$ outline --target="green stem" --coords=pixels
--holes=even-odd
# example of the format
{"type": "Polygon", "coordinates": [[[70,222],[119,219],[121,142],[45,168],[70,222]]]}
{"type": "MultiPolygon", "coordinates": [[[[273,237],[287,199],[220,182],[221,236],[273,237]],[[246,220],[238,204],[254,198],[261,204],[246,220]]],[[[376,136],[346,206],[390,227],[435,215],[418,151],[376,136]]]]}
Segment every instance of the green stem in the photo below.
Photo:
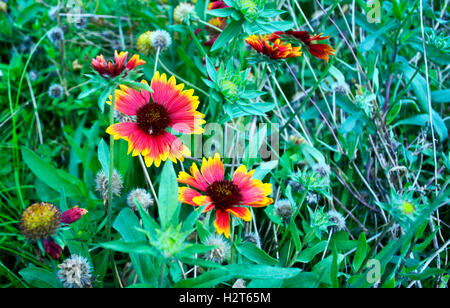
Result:
{"type": "Polygon", "coordinates": [[[207,56],[206,52],[204,50],[201,44],[198,40],[195,34],[190,25],[191,24],[187,24],[187,27],[196,44],[198,48],[201,52],[204,57],[206,58],[207,56]]]}
{"type": "Polygon", "coordinates": [[[165,271],[166,266],[165,262],[162,262],[160,270],[159,281],[159,287],[162,288],[163,286],[165,271]]]}
{"type": "MultiPolygon", "coordinates": [[[[108,188],[109,189],[108,206],[108,214],[107,212],[108,217],[107,224],[108,224],[107,231],[107,238],[109,242],[111,239],[112,213],[112,205],[113,197],[112,184],[112,180],[114,168],[114,136],[110,134],[110,160],[108,188]]],[[[110,113],[110,125],[114,125],[114,113],[116,98],[115,92],[116,90],[116,86],[114,86],[112,95],[110,113]]]]}

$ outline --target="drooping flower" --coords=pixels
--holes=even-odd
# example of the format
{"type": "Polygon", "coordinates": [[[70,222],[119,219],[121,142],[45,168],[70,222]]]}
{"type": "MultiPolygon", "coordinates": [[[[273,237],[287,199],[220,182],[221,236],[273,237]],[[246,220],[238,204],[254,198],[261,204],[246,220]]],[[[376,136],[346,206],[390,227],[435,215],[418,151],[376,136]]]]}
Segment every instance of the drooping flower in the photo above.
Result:
{"type": "Polygon", "coordinates": [[[225,2],[221,0],[217,1],[214,1],[210,2],[209,7],[208,5],[208,10],[212,10],[222,8],[228,8],[229,6],[225,4],[225,2]]]}
{"type": "Polygon", "coordinates": [[[303,42],[307,47],[309,52],[315,57],[324,60],[329,61],[329,56],[333,56],[335,51],[330,45],[326,44],[320,44],[316,42],[326,40],[331,36],[326,36],[322,37],[323,33],[313,36],[309,32],[305,31],[288,31],[284,32],[278,31],[269,36],[269,40],[275,41],[282,36],[287,36],[292,37],[303,42]]]}
{"type": "Polygon", "coordinates": [[[136,188],[138,189],[133,189],[128,195],[127,199],[127,203],[129,207],[136,211],[138,210],[137,202],[140,204],[145,211],[147,209],[154,204],[154,200],[150,194],[144,189],[140,188],[136,188]]]}
{"type": "Polygon", "coordinates": [[[114,56],[114,62],[110,61],[106,62],[104,56],[100,55],[93,59],[92,58],[91,64],[95,71],[97,71],[102,77],[109,76],[110,78],[114,78],[122,74],[126,69],[125,75],[130,71],[141,65],[145,64],[146,62],[138,57],[140,55],[133,55],[131,59],[127,61],[128,52],[120,52],[120,55],[115,49],[114,56]]]}
{"type": "Polygon", "coordinates": [[[72,255],[72,256],[59,265],[58,266],[60,269],[57,274],[59,279],[65,288],[88,288],[91,286],[93,278],[91,272],[92,272],[92,268],[87,259],[78,255],[72,255]]]}
{"type": "Polygon", "coordinates": [[[269,36],[265,35],[252,35],[245,39],[248,44],[254,48],[258,53],[265,55],[275,60],[280,59],[284,59],[294,57],[298,57],[302,55],[301,48],[300,46],[296,47],[292,47],[291,43],[287,43],[278,38],[273,40],[269,36]]]}
{"type": "Polygon", "coordinates": [[[218,234],[224,234],[228,239],[230,232],[230,213],[237,217],[247,221],[251,221],[251,211],[245,206],[256,207],[264,207],[274,202],[272,199],[267,197],[272,191],[271,184],[265,184],[257,179],[252,179],[254,170],[248,172],[245,165],[240,166],[235,172],[232,180],[227,180],[224,175],[224,166],[218,153],[212,158],[202,160],[201,172],[194,162],[190,170],[191,174],[184,172],[180,172],[178,178],[178,182],[189,185],[195,188],[181,187],[179,191],[179,201],[195,206],[201,206],[206,205],[205,212],[216,209],[216,219],[214,224],[218,234]]]}
{"type": "MultiPolygon", "coordinates": [[[[173,75],[168,81],[165,74],[160,75],[157,71],[151,82],[152,94],[144,90],[137,91],[121,84],[120,90],[116,90],[116,102],[115,107],[118,111],[131,116],[136,116],[136,122],[127,122],[114,124],[107,128],[106,132],[112,135],[117,139],[123,139],[128,141],[128,153],[132,152],[133,157],[142,154],[148,167],[154,163],[158,168],[162,161],[169,159],[176,163],[177,159],[183,161],[185,156],[190,156],[190,150],[176,137],[167,131],[169,127],[178,132],[185,134],[200,134],[204,132],[201,125],[205,123],[203,119],[204,115],[197,111],[199,103],[198,96],[193,96],[194,90],[183,90],[184,84],[177,85],[173,75]]],[[[144,79],[142,83],[147,83],[144,79]]]]}

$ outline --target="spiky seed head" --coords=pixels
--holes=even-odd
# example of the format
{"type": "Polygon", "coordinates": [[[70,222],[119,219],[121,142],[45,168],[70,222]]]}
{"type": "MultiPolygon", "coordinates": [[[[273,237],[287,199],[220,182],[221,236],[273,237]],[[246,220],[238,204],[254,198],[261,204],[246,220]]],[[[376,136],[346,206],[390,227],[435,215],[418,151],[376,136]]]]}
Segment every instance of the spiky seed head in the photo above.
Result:
{"type": "MultiPolygon", "coordinates": [[[[102,170],[97,173],[96,178],[96,191],[98,191],[101,193],[102,197],[105,201],[109,199],[109,178],[108,178],[103,170],[102,170]]],[[[119,196],[123,186],[121,175],[114,169],[113,173],[112,174],[112,186],[111,184],[112,192],[113,194],[119,196]]]]}
{"type": "Polygon", "coordinates": [[[314,205],[318,203],[318,201],[319,197],[318,194],[310,192],[308,192],[306,196],[306,200],[308,205],[314,205]]]}
{"type": "Polygon", "coordinates": [[[249,232],[244,235],[243,242],[250,242],[254,244],[258,247],[261,248],[261,244],[259,236],[254,232],[249,232]]]}
{"type": "Polygon", "coordinates": [[[230,251],[230,246],[223,236],[217,234],[213,234],[208,237],[205,243],[205,245],[209,246],[213,246],[216,248],[214,248],[206,253],[205,252],[204,258],[207,260],[218,263],[222,264],[224,262],[228,255],[230,251]]]}
{"type": "Polygon", "coordinates": [[[174,13],[174,20],[175,22],[180,24],[184,23],[193,18],[196,16],[195,9],[195,7],[191,4],[186,2],[182,2],[175,8],[174,13]]]}
{"type": "Polygon", "coordinates": [[[346,225],[346,221],[344,216],[340,213],[334,210],[332,210],[327,213],[328,214],[330,218],[329,218],[332,223],[335,225],[330,227],[333,232],[337,232],[342,230],[344,229],[346,225]]]}
{"type": "Polygon", "coordinates": [[[36,81],[39,77],[39,72],[36,70],[31,70],[29,73],[29,77],[31,81],[36,81]]]}
{"type": "Polygon", "coordinates": [[[232,288],[246,288],[246,284],[245,280],[241,279],[237,279],[233,285],[232,288]]]}
{"type": "Polygon", "coordinates": [[[75,17],[73,19],[73,24],[77,30],[78,29],[81,30],[86,28],[88,24],[88,18],[85,16],[75,15],[75,17]]]}
{"type": "Polygon", "coordinates": [[[133,190],[128,194],[127,201],[127,203],[129,207],[136,211],[138,210],[137,202],[142,206],[145,211],[147,209],[154,204],[154,200],[151,195],[147,192],[147,190],[140,188],[138,188],[133,190]]]}
{"type": "Polygon", "coordinates": [[[91,273],[92,269],[87,259],[78,255],[72,255],[72,256],[59,265],[57,266],[61,269],[58,272],[58,278],[61,282],[65,288],[87,288],[91,287],[92,282],[93,278],[91,273]]]}
{"type": "Polygon", "coordinates": [[[285,199],[279,199],[275,204],[275,208],[277,215],[279,215],[285,222],[289,221],[293,213],[293,209],[291,204],[289,200],[285,199]]]}
{"type": "Polygon", "coordinates": [[[51,236],[56,233],[60,226],[61,213],[59,209],[52,204],[44,202],[39,203],[35,203],[28,207],[22,214],[20,221],[20,229],[22,234],[28,239],[34,240],[43,239],[51,236]]]}
{"type": "Polygon", "coordinates": [[[157,49],[163,50],[167,48],[172,44],[172,40],[170,35],[167,31],[163,30],[155,30],[157,31],[153,31],[150,35],[150,40],[153,46],[157,49]]]}
{"type": "Polygon", "coordinates": [[[58,98],[58,99],[63,97],[64,93],[64,88],[59,84],[54,84],[50,86],[48,90],[48,95],[52,98],[58,98]]]}
{"type": "Polygon", "coordinates": [[[64,32],[62,28],[57,26],[53,28],[48,32],[47,36],[54,46],[57,46],[60,41],[63,40],[64,40],[64,32]]]}
{"type": "Polygon", "coordinates": [[[143,33],[138,37],[136,45],[139,52],[147,56],[154,51],[154,47],[150,38],[150,37],[152,33],[151,31],[148,31],[143,33]]]}

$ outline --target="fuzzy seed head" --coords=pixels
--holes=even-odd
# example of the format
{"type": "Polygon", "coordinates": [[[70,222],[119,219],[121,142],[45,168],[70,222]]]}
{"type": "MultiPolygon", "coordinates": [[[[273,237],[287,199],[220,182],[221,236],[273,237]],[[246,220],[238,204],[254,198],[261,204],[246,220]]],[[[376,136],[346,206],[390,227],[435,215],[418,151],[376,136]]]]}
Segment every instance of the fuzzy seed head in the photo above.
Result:
{"type": "MultiPolygon", "coordinates": [[[[96,178],[96,191],[98,191],[101,193],[102,197],[105,201],[109,199],[109,178],[108,178],[103,170],[102,170],[97,173],[96,178]]],[[[123,187],[123,184],[122,179],[119,173],[115,170],[114,170],[112,174],[112,186],[111,184],[113,194],[119,196],[121,191],[123,187]]]]}
{"type": "Polygon", "coordinates": [[[340,213],[334,210],[332,210],[327,213],[330,217],[330,221],[335,224],[330,228],[334,231],[332,232],[337,232],[342,230],[345,228],[346,224],[345,217],[340,213]]]}
{"type": "Polygon", "coordinates": [[[314,205],[318,203],[319,196],[317,196],[319,195],[314,193],[308,192],[306,196],[306,200],[308,205],[314,205]]]}
{"type": "Polygon", "coordinates": [[[205,243],[205,245],[210,246],[215,246],[215,248],[205,254],[205,259],[214,262],[222,264],[225,260],[230,251],[230,246],[227,241],[223,238],[223,236],[216,234],[212,234],[214,235],[209,236],[205,243]]]}
{"type": "Polygon", "coordinates": [[[153,46],[157,49],[163,50],[167,48],[172,44],[172,40],[170,35],[167,31],[163,30],[155,30],[157,31],[153,31],[150,35],[150,40],[153,46]]]}
{"type": "Polygon", "coordinates": [[[52,98],[57,98],[59,99],[63,97],[64,93],[64,88],[59,84],[54,84],[50,86],[48,90],[48,95],[52,98]]]}
{"type": "Polygon", "coordinates": [[[36,70],[31,70],[29,73],[29,77],[31,81],[36,81],[39,77],[39,72],[36,70]]]}
{"type": "Polygon", "coordinates": [[[60,41],[63,40],[64,40],[64,33],[63,29],[57,26],[53,28],[48,32],[47,36],[54,46],[57,46],[60,41]]]}
{"type": "Polygon", "coordinates": [[[316,164],[314,165],[313,166],[313,172],[317,173],[318,174],[322,177],[327,177],[331,174],[331,170],[329,166],[326,164],[316,164]]]}
{"type": "Polygon", "coordinates": [[[72,255],[72,256],[59,265],[57,266],[61,269],[58,272],[58,278],[61,282],[65,288],[90,288],[93,280],[91,273],[92,269],[87,259],[78,255],[72,255]]]}
{"type": "Polygon", "coordinates": [[[40,203],[35,203],[28,207],[22,214],[20,221],[20,229],[22,234],[28,239],[34,240],[43,239],[51,236],[56,233],[60,226],[61,213],[59,209],[53,205],[49,203],[42,202],[40,203]]]}
{"type": "Polygon", "coordinates": [[[139,188],[132,190],[128,195],[127,199],[127,203],[129,207],[136,211],[138,210],[138,206],[136,202],[137,202],[142,206],[144,210],[146,210],[151,206],[154,204],[154,200],[150,194],[144,189],[140,188],[139,188]]]}
{"type": "Polygon", "coordinates": [[[150,38],[150,37],[152,33],[151,31],[148,31],[142,34],[138,37],[136,45],[137,45],[137,50],[141,53],[147,56],[154,51],[154,47],[150,38]]]}
{"type": "Polygon", "coordinates": [[[250,242],[254,244],[258,247],[261,248],[261,244],[259,236],[254,232],[249,232],[244,235],[243,242],[250,242]]]}
{"type": "Polygon", "coordinates": [[[276,212],[284,221],[288,221],[291,217],[293,213],[293,209],[291,204],[289,200],[285,199],[281,199],[276,202],[275,207],[276,212]]]}
{"type": "Polygon", "coordinates": [[[196,16],[195,9],[195,7],[191,4],[186,2],[182,2],[175,8],[174,13],[174,21],[177,23],[181,24],[186,22],[192,18],[196,16]]]}

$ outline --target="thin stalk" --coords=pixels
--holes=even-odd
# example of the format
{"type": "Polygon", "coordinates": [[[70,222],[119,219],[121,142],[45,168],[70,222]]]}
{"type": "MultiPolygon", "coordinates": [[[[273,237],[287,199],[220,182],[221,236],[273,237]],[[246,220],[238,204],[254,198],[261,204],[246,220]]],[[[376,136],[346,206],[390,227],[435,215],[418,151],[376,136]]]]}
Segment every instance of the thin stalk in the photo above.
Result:
{"type": "MultiPolygon", "coordinates": [[[[107,225],[108,225],[107,230],[107,240],[110,241],[111,239],[112,216],[112,205],[113,197],[112,184],[112,180],[114,168],[114,136],[110,134],[110,160],[108,189],[109,189],[108,205],[107,216],[108,214],[107,225]]],[[[114,124],[114,112],[116,100],[116,86],[114,86],[112,95],[110,111],[110,126],[114,124]]]]}

